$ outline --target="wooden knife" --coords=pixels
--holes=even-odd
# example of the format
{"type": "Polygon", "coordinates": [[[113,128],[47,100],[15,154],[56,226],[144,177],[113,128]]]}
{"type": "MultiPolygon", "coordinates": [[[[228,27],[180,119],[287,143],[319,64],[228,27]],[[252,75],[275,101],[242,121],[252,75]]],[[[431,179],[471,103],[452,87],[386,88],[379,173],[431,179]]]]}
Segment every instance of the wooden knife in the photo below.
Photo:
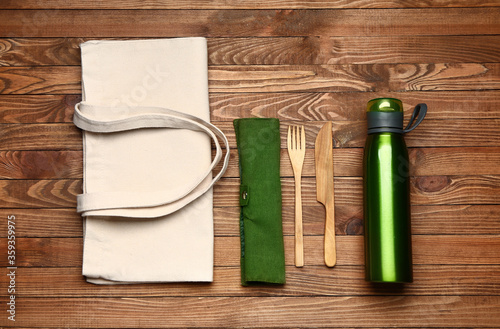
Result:
{"type": "Polygon", "coordinates": [[[328,121],[321,129],[318,134],[315,143],[315,155],[316,177],[317,200],[325,206],[326,215],[325,226],[324,249],[324,257],[326,266],[331,267],[335,266],[336,262],[335,229],[334,202],[334,183],[333,160],[332,124],[333,123],[328,121]]]}

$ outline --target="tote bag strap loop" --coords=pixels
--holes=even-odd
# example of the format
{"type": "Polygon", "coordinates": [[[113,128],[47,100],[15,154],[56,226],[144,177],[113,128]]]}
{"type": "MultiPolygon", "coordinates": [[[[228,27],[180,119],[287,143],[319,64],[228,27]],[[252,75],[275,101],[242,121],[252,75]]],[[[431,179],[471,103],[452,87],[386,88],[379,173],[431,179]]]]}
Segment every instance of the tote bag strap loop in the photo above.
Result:
{"type": "Polygon", "coordinates": [[[163,216],[178,210],[207,192],[220,178],[225,172],[228,166],[230,152],[228,140],[221,130],[212,124],[197,117],[162,107],[104,107],[83,102],[76,104],[73,121],[77,127],[89,132],[105,134],[145,128],[160,128],[187,129],[202,132],[210,136],[216,147],[215,157],[206,171],[187,186],[181,186],[175,189],[146,192],[137,193],[133,192],[115,192],[85,193],[77,196],[77,212],[82,213],[93,211],[110,209],[137,208],[164,206],[163,216]],[[222,149],[218,139],[223,141],[225,149],[225,155],[221,169],[210,182],[207,177],[211,176],[212,171],[222,158],[222,149]],[[85,113],[100,113],[108,113],[111,119],[103,120],[98,120],[85,113]],[[113,113],[119,114],[119,118],[113,118],[113,113]]]}

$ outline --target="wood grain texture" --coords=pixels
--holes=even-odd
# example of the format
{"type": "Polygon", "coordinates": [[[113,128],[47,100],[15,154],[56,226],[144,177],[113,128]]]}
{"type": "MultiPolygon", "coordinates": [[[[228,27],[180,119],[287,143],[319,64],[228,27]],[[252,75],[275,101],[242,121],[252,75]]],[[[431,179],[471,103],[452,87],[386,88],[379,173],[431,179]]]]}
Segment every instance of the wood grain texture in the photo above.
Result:
{"type": "MultiPolygon", "coordinates": [[[[0,218],[6,218],[14,216],[16,220],[16,237],[83,237],[83,220],[81,216],[77,214],[74,208],[48,208],[42,209],[38,208],[32,209],[7,208],[9,209],[0,209],[0,218]]],[[[7,237],[7,221],[0,221],[0,237],[7,237]]]]}
{"type": "MultiPolygon", "coordinates": [[[[500,133],[497,129],[500,121],[496,119],[486,120],[478,120],[458,119],[449,121],[437,120],[426,120],[420,125],[418,130],[413,131],[405,137],[406,142],[409,147],[441,147],[445,146],[454,147],[473,147],[478,145],[485,146],[500,146],[499,141],[500,133]]],[[[344,148],[363,147],[366,137],[366,121],[356,121],[352,122],[340,121],[333,121],[333,131],[334,147],[339,148],[344,148]]],[[[319,130],[324,123],[320,121],[304,121],[306,132],[306,143],[308,148],[314,148],[314,140],[319,130]]],[[[218,125],[228,137],[229,142],[232,147],[236,147],[236,143],[234,133],[231,122],[220,122],[218,125]]],[[[296,121],[283,121],[281,123],[281,147],[286,148],[286,142],[283,136],[286,136],[286,130],[289,124],[295,124],[296,121]]]]}
{"type": "Polygon", "coordinates": [[[399,64],[393,65],[383,64],[365,65],[321,65],[287,66],[270,67],[266,66],[254,66],[244,69],[246,76],[240,76],[242,66],[214,66],[209,72],[209,79],[211,83],[211,90],[215,92],[279,92],[292,91],[297,92],[310,91],[339,92],[348,91],[369,92],[376,91],[399,92],[417,90],[421,91],[468,90],[479,88],[483,90],[498,89],[500,70],[498,64],[399,64]]]}
{"type": "Polygon", "coordinates": [[[318,57],[316,64],[387,63],[457,63],[480,62],[498,62],[497,41],[497,35],[487,36],[458,36],[454,35],[442,36],[423,36],[419,36],[361,37],[332,37],[322,40],[321,47],[321,52],[318,57]]]}
{"type": "MultiPolygon", "coordinates": [[[[500,207],[493,205],[413,205],[411,209],[412,213],[412,233],[416,235],[464,235],[468,234],[481,235],[491,235],[500,234],[500,207]]],[[[76,212],[74,208],[40,208],[32,209],[9,208],[0,210],[0,215],[3,219],[13,215],[18,219],[16,235],[20,237],[82,237],[83,219],[76,212]]],[[[361,205],[336,205],[336,235],[363,235],[363,213],[361,205]]],[[[239,228],[237,224],[241,209],[237,206],[232,207],[214,207],[214,224],[215,236],[239,236],[239,228]]],[[[306,235],[321,235],[324,230],[324,208],[319,205],[304,207],[304,231],[306,235]]],[[[283,208],[283,230],[285,235],[293,235],[293,209],[283,208]]],[[[7,222],[0,221],[0,237],[7,237],[7,222]]]]}
{"type": "MultiPolygon", "coordinates": [[[[415,176],[444,175],[500,175],[500,165],[499,147],[448,147],[444,148],[410,148],[409,152],[410,168],[410,175],[415,176]]],[[[81,179],[83,172],[83,154],[81,150],[71,151],[66,150],[58,151],[26,150],[28,151],[0,151],[0,178],[7,179],[50,179],[73,178],[81,179]]],[[[335,148],[333,152],[335,173],[336,177],[349,177],[362,176],[362,164],[363,148],[335,148]]],[[[307,148],[303,171],[303,176],[314,176],[315,172],[313,150],[307,148]]],[[[230,159],[230,165],[223,177],[229,178],[239,177],[238,164],[238,156],[232,152],[230,159]]],[[[286,150],[281,150],[280,173],[283,177],[292,177],[292,171],[288,163],[289,159],[286,150]]]]}
{"type": "Polygon", "coordinates": [[[232,9],[307,9],[344,8],[406,8],[477,7],[500,6],[499,2],[492,0],[488,1],[470,0],[457,1],[443,0],[438,0],[430,2],[425,0],[411,1],[404,1],[386,0],[382,1],[372,0],[357,0],[353,1],[347,0],[322,1],[312,0],[299,0],[287,1],[283,0],[265,1],[253,1],[250,3],[238,0],[220,0],[207,2],[202,0],[185,0],[173,2],[162,0],[109,0],[105,2],[94,0],[82,2],[80,1],[47,0],[42,4],[34,0],[27,0],[20,2],[13,0],[5,0],[2,4],[0,8],[9,9],[120,9],[232,9]]]}
{"type": "MultiPolygon", "coordinates": [[[[477,176],[419,176],[411,179],[411,204],[420,205],[428,204],[433,205],[498,204],[500,200],[500,175],[479,175],[477,176]]],[[[76,195],[81,193],[81,180],[62,179],[58,180],[0,180],[0,208],[47,208],[76,207],[76,195]]],[[[336,206],[358,205],[362,204],[362,179],[357,177],[351,178],[335,178],[335,194],[336,206]]],[[[239,205],[239,179],[233,178],[225,178],[220,180],[214,188],[214,207],[233,207],[239,205]]],[[[302,206],[317,206],[315,183],[315,179],[307,177],[302,180],[302,206]]],[[[294,178],[282,178],[282,194],[284,207],[291,207],[294,203],[294,178]]]]}
{"type": "Polygon", "coordinates": [[[203,327],[208,328],[276,327],[281,328],[500,328],[500,22],[499,0],[376,1],[372,0],[303,0],[283,1],[197,0],[21,1],[3,0],[0,4],[0,220],[0,300],[0,327],[51,328],[203,327]],[[211,121],[227,135],[233,150],[228,171],[214,189],[215,268],[213,284],[186,283],[98,286],[86,283],[82,275],[83,219],[76,212],[76,195],[81,193],[83,164],[82,134],[72,123],[73,106],[81,100],[80,43],[88,40],[160,38],[187,36],[207,36],[211,121]],[[378,97],[394,97],[403,100],[406,122],[415,104],[426,102],[429,108],[426,119],[416,130],[405,136],[410,156],[414,282],[405,286],[374,285],[364,281],[362,159],[366,130],[366,101],[378,97]],[[239,175],[233,119],[250,117],[281,119],[281,167],[287,284],[280,286],[240,286],[239,175]],[[326,121],[333,121],[335,203],[338,264],[333,270],[323,265],[324,207],[316,201],[313,141],[326,121]],[[305,240],[305,267],[298,269],[293,266],[293,177],[286,149],[286,131],[289,124],[305,124],[307,148],[303,176],[303,224],[305,240]],[[7,320],[6,303],[10,297],[7,255],[8,217],[16,217],[16,323],[7,320]]]}
{"type": "Polygon", "coordinates": [[[43,67],[0,67],[0,93],[11,94],[52,94],[81,93],[80,77],[79,70],[72,67],[58,66],[45,66],[43,67]]]}
{"type": "Polygon", "coordinates": [[[74,110],[74,105],[81,100],[81,96],[67,95],[24,95],[20,96],[14,95],[0,95],[0,123],[54,123],[71,122],[74,110]]]}
{"type": "MultiPolygon", "coordinates": [[[[240,66],[212,66],[209,70],[209,91],[216,93],[226,93],[243,92],[247,93],[306,92],[385,92],[430,91],[489,90],[500,89],[500,64],[494,63],[484,64],[391,64],[341,65],[287,65],[271,66],[254,65],[250,67],[240,66]]],[[[81,92],[80,68],[67,66],[43,66],[39,67],[0,67],[0,94],[76,94],[81,92]]]]}
{"type": "Polygon", "coordinates": [[[378,9],[312,10],[136,10],[4,10],[0,10],[0,37],[149,37],[179,37],[196,35],[209,37],[276,36],[305,36],[309,35],[338,36],[369,36],[375,33],[382,36],[395,35],[441,35],[445,34],[462,35],[480,34],[485,35],[499,34],[500,28],[497,18],[500,11],[498,7],[484,8],[444,8],[402,9],[387,11],[378,9]],[[426,17],[426,24],[421,23],[421,17],[426,17]]]}
{"type": "MultiPolygon", "coordinates": [[[[498,204],[500,199],[500,191],[499,176],[491,175],[486,176],[428,176],[416,177],[411,180],[411,198],[412,204],[418,205],[429,204],[437,205],[454,204],[498,204]]],[[[335,195],[336,205],[362,204],[362,178],[335,178],[335,195]]],[[[235,198],[229,198],[229,194],[235,194],[228,191],[238,188],[238,181],[231,179],[225,179],[217,188],[225,197],[219,200],[215,199],[215,204],[219,206],[233,206],[237,204],[235,198]]],[[[315,186],[315,182],[314,178],[305,178],[302,182],[304,187],[302,195],[303,199],[303,205],[316,205],[315,186]]],[[[283,202],[285,206],[293,199],[291,193],[293,185],[293,180],[288,178],[283,178],[282,183],[283,202]]]]}
{"type": "Polygon", "coordinates": [[[364,93],[360,92],[338,93],[309,92],[293,93],[219,93],[211,95],[212,121],[231,121],[237,118],[246,117],[271,117],[283,120],[312,121],[322,121],[331,120],[338,121],[345,120],[350,121],[365,120],[366,103],[369,99],[380,97],[387,97],[402,98],[404,106],[406,119],[410,117],[413,107],[423,101],[430,107],[425,119],[452,119],[479,118],[483,119],[500,118],[500,99],[497,91],[472,91],[434,91],[430,92],[416,91],[399,93],[395,92],[376,92],[364,93]],[[481,116],[476,115],[480,112],[481,116]]]}
{"type": "Polygon", "coordinates": [[[56,207],[76,207],[76,195],[82,193],[81,180],[64,180],[0,180],[0,199],[2,204],[1,208],[33,208],[56,207]]]}
{"type": "MultiPolygon", "coordinates": [[[[496,305],[498,297],[466,296],[449,297],[443,296],[382,296],[372,297],[319,297],[311,299],[303,297],[274,297],[266,298],[244,297],[178,297],[174,298],[160,297],[144,299],[136,298],[20,298],[19,313],[26,315],[15,325],[59,327],[69,326],[110,328],[118,325],[122,328],[131,328],[143,326],[163,328],[194,327],[299,327],[305,322],[314,327],[339,327],[363,325],[385,327],[392,326],[409,327],[416,323],[426,327],[445,326],[454,326],[487,327],[500,321],[496,305]],[[235,303],[243,309],[253,311],[233,313],[235,303]],[[345,311],[354,308],[364,316],[361,322],[358,315],[345,311]],[[116,316],[116,309],[120,310],[120,317],[116,316]],[[164,310],[177,310],[174,314],[164,310]]],[[[1,297],[0,302],[4,303],[6,299],[1,297]]]]}
{"type": "MultiPolygon", "coordinates": [[[[498,62],[500,55],[500,37],[496,35],[462,36],[444,36],[438,36],[334,37],[306,36],[302,37],[271,37],[261,38],[249,37],[227,38],[208,38],[208,57],[209,65],[289,65],[312,64],[340,64],[409,63],[467,63],[476,62],[481,63],[498,62]],[[365,49],[371,49],[368,53],[365,49]]],[[[15,66],[80,65],[80,57],[79,44],[92,38],[13,38],[9,39],[0,39],[0,66],[15,66]]]]}
{"type": "MultiPolygon", "coordinates": [[[[81,274],[81,267],[24,267],[18,269],[19,279],[16,283],[19,288],[19,298],[43,296],[48,297],[134,297],[138,298],[166,296],[173,297],[180,296],[201,297],[220,296],[233,297],[273,297],[287,296],[291,297],[304,296],[351,296],[360,294],[366,296],[389,295],[402,294],[386,285],[374,286],[364,280],[364,267],[355,265],[344,265],[330,269],[323,266],[308,266],[298,269],[293,266],[287,266],[287,284],[282,286],[257,286],[247,290],[237,282],[240,272],[239,266],[217,266],[214,270],[214,282],[210,284],[200,283],[141,284],[129,285],[99,286],[87,284],[81,274]]],[[[500,266],[496,265],[489,266],[487,271],[480,265],[414,265],[414,284],[406,286],[403,293],[408,296],[449,296],[460,295],[495,296],[500,292],[500,266]]],[[[9,278],[1,275],[0,284],[5,285],[9,278]]],[[[5,297],[7,292],[2,290],[0,296],[5,297]]]]}
{"type": "MultiPolygon", "coordinates": [[[[498,128],[500,119],[483,120],[479,119],[468,119],[448,121],[428,119],[417,130],[413,131],[407,136],[406,140],[408,147],[474,147],[478,145],[485,147],[500,147],[500,132],[498,128]]],[[[18,151],[35,150],[82,150],[81,131],[72,124],[32,124],[28,125],[16,124],[5,124],[0,131],[0,150],[14,150],[18,151]]],[[[339,148],[358,148],[364,146],[366,135],[366,121],[360,121],[351,122],[341,121],[337,122],[333,121],[333,129],[334,147],[339,148]]],[[[314,138],[324,122],[318,121],[305,122],[307,148],[312,149],[314,145],[314,138]]],[[[226,134],[231,148],[236,149],[236,142],[232,122],[214,122],[226,134]]],[[[286,147],[286,139],[284,139],[288,125],[295,122],[281,121],[282,148],[286,147]]]]}
{"type": "Polygon", "coordinates": [[[82,152],[78,151],[0,151],[0,178],[13,179],[50,179],[73,178],[82,178],[83,168],[83,157],[82,152]]]}
{"type": "MultiPolygon", "coordinates": [[[[450,121],[450,119],[500,119],[500,98],[496,90],[484,91],[450,91],[428,92],[416,91],[400,93],[394,92],[387,93],[381,92],[360,93],[356,92],[342,93],[309,92],[299,93],[214,93],[210,94],[211,120],[215,122],[222,121],[231,121],[237,118],[250,117],[271,117],[286,121],[325,121],[329,120],[340,121],[356,121],[365,120],[365,111],[366,103],[370,98],[385,97],[404,98],[405,117],[408,119],[414,106],[423,101],[430,107],[425,119],[444,119],[450,121]]],[[[72,95],[0,95],[0,123],[71,123],[74,105],[81,100],[81,96],[76,94],[72,95]]]]}
{"type": "Polygon", "coordinates": [[[29,39],[0,39],[0,66],[23,66],[46,65],[80,65],[81,58],[80,53],[79,44],[85,40],[76,38],[29,39]]]}
{"type": "MultiPolygon", "coordinates": [[[[500,242],[496,235],[414,235],[412,239],[413,243],[413,265],[466,265],[470,264],[483,265],[498,265],[500,261],[500,242]]],[[[17,267],[76,267],[81,266],[82,256],[83,238],[20,238],[15,240],[19,251],[16,258],[17,267]]],[[[337,265],[355,265],[359,266],[364,265],[363,236],[338,236],[336,241],[337,249],[337,265]]],[[[216,237],[215,242],[215,266],[240,266],[240,244],[238,235],[231,237],[216,237]]],[[[304,236],[305,266],[324,266],[323,243],[323,236],[304,236]]],[[[294,252],[294,236],[284,236],[286,265],[294,266],[293,256],[294,252]]],[[[1,239],[0,245],[5,251],[7,243],[6,239],[1,239]]],[[[7,259],[0,259],[0,266],[7,266],[7,259]]]]}
{"type": "Polygon", "coordinates": [[[73,149],[82,150],[81,131],[72,124],[33,124],[29,125],[17,124],[5,124],[0,131],[0,149],[5,150],[50,150],[73,149]]]}

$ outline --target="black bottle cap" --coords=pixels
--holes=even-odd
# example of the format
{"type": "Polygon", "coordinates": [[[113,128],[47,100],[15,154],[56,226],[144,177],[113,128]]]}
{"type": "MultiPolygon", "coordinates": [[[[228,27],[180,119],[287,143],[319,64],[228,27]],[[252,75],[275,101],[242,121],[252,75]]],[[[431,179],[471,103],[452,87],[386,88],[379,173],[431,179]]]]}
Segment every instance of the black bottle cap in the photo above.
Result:
{"type": "Polygon", "coordinates": [[[415,108],[409,123],[405,129],[403,129],[403,123],[404,119],[403,106],[400,100],[393,98],[379,98],[368,101],[367,112],[368,134],[384,132],[403,133],[409,132],[417,127],[425,117],[427,110],[427,104],[418,104],[415,108]]]}
{"type": "Polygon", "coordinates": [[[392,98],[378,98],[369,101],[367,107],[367,111],[368,133],[385,132],[403,133],[403,119],[404,119],[402,102],[400,100],[392,98]]]}

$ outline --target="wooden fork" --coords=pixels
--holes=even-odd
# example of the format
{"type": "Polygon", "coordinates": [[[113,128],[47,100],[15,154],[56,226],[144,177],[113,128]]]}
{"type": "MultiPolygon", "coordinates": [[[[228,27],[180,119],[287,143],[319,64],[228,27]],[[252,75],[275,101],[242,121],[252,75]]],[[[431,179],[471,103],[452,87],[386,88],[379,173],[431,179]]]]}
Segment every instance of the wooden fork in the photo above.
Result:
{"type": "Polygon", "coordinates": [[[301,177],[305,154],[306,145],[305,144],[305,139],[304,126],[289,126],[288,129],[287,145],[289,157],[292,165],[295,179],[295,267],[304,267],[303,239],[302,208],[301,191],[301,177]]]}

